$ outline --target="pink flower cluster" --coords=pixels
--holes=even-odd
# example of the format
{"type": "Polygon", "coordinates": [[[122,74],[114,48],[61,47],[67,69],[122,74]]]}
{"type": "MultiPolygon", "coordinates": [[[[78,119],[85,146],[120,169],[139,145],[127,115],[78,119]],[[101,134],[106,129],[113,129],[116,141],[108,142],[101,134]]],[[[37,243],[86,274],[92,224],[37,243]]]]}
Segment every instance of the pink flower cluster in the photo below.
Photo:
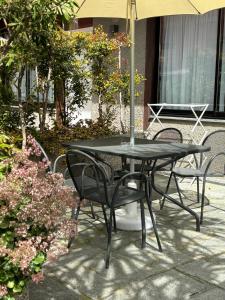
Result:
{"type": "Polygon", "coordinates": [[[37,146],[36,140],[30,135],[28,135],[27,140],[27,146],[25,150],[25,153],[28,157],[33,155],[37,157],[40,157],[41,155],[41,149],[38,147],[37,146]]]}
{"type": "Polygon", "coordinates": [[[38,283],[44,280],[44,276],[42,272],[41,272],[34,274],[30,277],[32,277],[32,281],[36,283],[38,283]]]}
{"type": "Polygon", "coordinates": [[[20,264],[19,265],[21,270],[23,271],[27,269],[28,269],[30,262],[34,259],[37,254],[37,250],[34,246],[31,240],[25,240],[23,241],[19,241],[16,245],[16,246],[12,251],[11,248],[8,252],[8,256],[12,259],[10,260],[16,265],[20,264]]]}
{"type": "Polygon", "coordinates": [[[8,291],[6,286],[4,285],[0,285],[0,297],[3,297],[8,294],[8,291]]]}

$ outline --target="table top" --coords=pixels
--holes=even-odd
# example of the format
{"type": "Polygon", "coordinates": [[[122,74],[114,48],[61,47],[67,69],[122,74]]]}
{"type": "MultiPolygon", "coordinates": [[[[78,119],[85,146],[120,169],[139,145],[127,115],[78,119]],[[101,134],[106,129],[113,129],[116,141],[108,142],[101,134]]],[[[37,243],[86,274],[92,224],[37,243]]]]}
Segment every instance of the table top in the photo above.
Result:
{"type": "Polygon", "coordinates": [[[174,158],[179,157],[183,157],[187,155],[196,153],[209,151],[211,147],[188,144],[174,143],[167,143],[160,141],[156,141],[145,139],[135,138],[135,145],[132,147],[129,143],[129,136],[113,136],[115,137],[104,138],[92,140],[83,140],[67,142],[62,145],[71,149],[77,149],[85,151],[91,151],[97,153],[103,153],[107,154],[135,159],[148,160],[152,160],[171,157],[174,158]]]}
{"type": "Polygon", "coordinates": [[[148,104],[149,107],[154,107],[152,106],[157,107],[158,105],[158,107],[162,106],[175,107],[187,107],[185,108],[192,107],[207,107],[208,109],[209,104],[205,104],[195,103],[191,104],[191,103],[189,104],[185,103],[187,104],[183,103],[185,104],[178,103],[180,104],[176,103],[178,104],[174,103],[167,103],[163,102],[165,103],[158,103],[148,104]]]}

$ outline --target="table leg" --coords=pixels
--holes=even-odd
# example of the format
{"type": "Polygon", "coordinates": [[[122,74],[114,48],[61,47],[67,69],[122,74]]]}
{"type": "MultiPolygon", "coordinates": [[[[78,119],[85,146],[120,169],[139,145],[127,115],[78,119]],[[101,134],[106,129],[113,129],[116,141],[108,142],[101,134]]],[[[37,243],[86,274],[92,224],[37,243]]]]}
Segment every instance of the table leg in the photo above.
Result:
{"type": "MultiPolygon", "coordinates": [[[[170,195],[166,194],[158,188],[156,187],[155,182],[155,173],[167,164],[163,164],[163,165],[156,166],[153,170],[151,174],[151,184],[153,189],[162,196],[168,199],[169,201],[182,208],[189,213],[195,218],[196,222],[196,231],[200,231],[200,219],[197,213],[196,214],[193,210],[186,206],[182,203],[178,201],[172,197],[170,195]]],[[[177,160],[181,158],[176,158],[176,159],[169,161],[168,162],[169,165],[171,162],[175,162],[177,160]]]]}

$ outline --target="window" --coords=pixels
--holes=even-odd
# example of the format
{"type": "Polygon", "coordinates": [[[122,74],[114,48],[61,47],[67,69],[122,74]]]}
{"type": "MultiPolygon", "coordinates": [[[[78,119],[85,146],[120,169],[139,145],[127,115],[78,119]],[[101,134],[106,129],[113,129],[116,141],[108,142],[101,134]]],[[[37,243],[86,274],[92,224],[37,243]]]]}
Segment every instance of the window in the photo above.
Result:
{"type": "Polygon", "coordinates": [[[159,62],[159,102],[163,102],[177,104],[187,104],[192,103],[209,104],[209,111],[214,111],[214,105],[215,82],[216,70],[217,48],[218,16],[218,11],[213,11],[205,15],[199,16],[172,16],[161,18],[161,33],[160,40],[161,42],[159,62]]]}
{"type": "MultiPolygon", "coordinates": [[[[22,82],[22,101],[27,101],[28,97],[31,96],[34,101],[35,101],[39,100],[36,98],[38,97],[36,89],[36,84],[35,71],[30,69],[26,69],[26,71],[23,77],[22,82]]],[[[50,85],[48,96],[48,102],[49,104],[54,103],[54,87],[52,83],[50,85]]],[[[15,85],[13,85],[12,88],[15,94],[17,94],[17,90],[15,85]]],[[[42,100],[40,97],[39,101],[42,102],[42,100]]]]}
{"type": "Polygon", "coordinates": [[[220,52],[218,56],[219,57],[218,66],[219,81],[218,84],[218,101],[217,110],[220,112],[225,112],[225,29],[224,14],[222,14],[221,21],[221,32],[222,30],[221,36],[222,36],[220,40],[220,52]]]}

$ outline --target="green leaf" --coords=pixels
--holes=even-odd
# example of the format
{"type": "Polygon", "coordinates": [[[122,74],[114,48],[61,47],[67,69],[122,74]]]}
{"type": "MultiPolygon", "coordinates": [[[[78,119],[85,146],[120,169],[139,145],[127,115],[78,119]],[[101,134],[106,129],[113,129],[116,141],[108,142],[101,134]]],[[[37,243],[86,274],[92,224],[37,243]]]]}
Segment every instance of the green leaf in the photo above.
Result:
{"type": "Polygon", "coordinates": [[[8,281],[7,286],[7,287],[11,289],[14,288],[15,284],[15,282],[13,281],[8,281]]]}
{"type": "Polygon", "coordinates": [[[5,221],[0,222],[0,227],[1,229],[5,229],[8,228],[9,224],[9,222],[8,222],[4,220],[5,221]]]}
{"type": "Polygon", "coordinates": [[[35,269],[34,269],[36,273],[40,272],[41,268],[42,267],[36,266],[35,269]]]}
{"type": "Polygon", "coordinates": [[[21,293],[23,289],[23,288],[17,285],[18,286],[14,286],[13,288],[13,292],[16,293],[21,293]]]}
{"type": "Polygon", "coordinates": [[[10,296],[6,296],[5,295],[4,300],[15,300],[15,298],[10,296]]]}
{"type": "Polygon", "coordinates": [[[19,282],[19,286],[24,287],[25,285],[25,281],[24,280],[20,280],[19,282]]]}
{"type": "Polygon", "coordinates": [[[33,264],[37,265],[42,264],[45,260],[45,256],[42,252],[38,254],[32,261],[33,264]]]}
{"type": "Polygon", "coordinates": [[[7,62],[6,65],[8,67],[10,67],[14,61],[14,57],[10,57],[7,62]]]}
{"type": "Polygon", "coordinates": [[[20,23],[14,22],[15,23],[11,22],[13,23],[8,23],[8,26],[14,27],[12,26],[16,26],[20,23]]]}

